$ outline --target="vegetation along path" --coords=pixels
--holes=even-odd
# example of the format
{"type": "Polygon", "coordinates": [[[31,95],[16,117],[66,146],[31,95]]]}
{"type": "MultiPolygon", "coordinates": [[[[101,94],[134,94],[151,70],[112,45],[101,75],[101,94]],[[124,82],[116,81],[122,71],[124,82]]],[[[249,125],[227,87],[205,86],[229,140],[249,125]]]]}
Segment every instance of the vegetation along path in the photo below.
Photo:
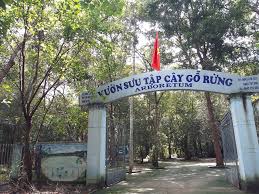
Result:
{"type": "Polygon", "coordinates": [[[141,172],[132,174],[127,176],[127,180],[105,189],[95,192],[95,194],[116,194],[114,193],[123,194],[140,194],[144,193],[153,194],[217,194],[238,194],[245,193],[232,186],[232,185],[225,181],[224,173],[224,169],[208,168],[210,166],[214,166],[216,162],[204,161],[189,162],[181,161],[167,161],[165,162],[161,162],[161,166],[166,167],[163,169],[151,169],[146,165],[137,167],[141,168],[141,172]]]}

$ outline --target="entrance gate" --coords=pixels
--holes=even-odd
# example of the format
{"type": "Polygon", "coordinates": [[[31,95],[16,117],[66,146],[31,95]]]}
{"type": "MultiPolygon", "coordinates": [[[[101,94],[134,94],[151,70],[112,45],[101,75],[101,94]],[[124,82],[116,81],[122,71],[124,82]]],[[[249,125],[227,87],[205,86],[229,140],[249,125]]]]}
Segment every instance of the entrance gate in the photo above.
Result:
{"type": "Polygon", "coordinates": [[[204,91],[225,94],[230,96],[230,106],[236,144],[238,160],[239,164],[238,169],[240,176],[240,182],[241,188],[246,189],[252,188],[257,185],[259,174],[259,150],[253,111],[251,100],[249,93],[259,93],[259,75],[249,76],[243,77],[236,75],[226,73],[200,70],[184,70],[172,70],[157,72],[151,72],[135,75],[112,82],[98,87],[95,92],[90,93],[85,92],[80,95],[80,106],[87,108],[89,112],[88,121],[88,142],[87,165],[87,183],[104,184],[106,175],[105,165],[106,141],[106,111],[105,104],[122,98],[144,93],[158,91],[182,90],[199,91],[204,91]]]}

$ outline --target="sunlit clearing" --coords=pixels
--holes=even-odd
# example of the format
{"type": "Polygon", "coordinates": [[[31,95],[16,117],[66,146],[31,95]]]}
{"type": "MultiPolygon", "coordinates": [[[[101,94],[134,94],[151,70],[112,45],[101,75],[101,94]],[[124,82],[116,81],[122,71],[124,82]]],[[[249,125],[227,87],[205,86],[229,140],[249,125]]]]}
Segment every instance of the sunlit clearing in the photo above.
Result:
{"type": "Polygon", "coordinates": [[[129,185],[129,183],[125,181],[123,181],[117,184],[121,185],[129,185]]]}
{"type": "Polygon", "coordinates": [[[152,191],[155,189],[151,188],[135,188],[130,190],[137,192],[143,192],[152,191]]]}

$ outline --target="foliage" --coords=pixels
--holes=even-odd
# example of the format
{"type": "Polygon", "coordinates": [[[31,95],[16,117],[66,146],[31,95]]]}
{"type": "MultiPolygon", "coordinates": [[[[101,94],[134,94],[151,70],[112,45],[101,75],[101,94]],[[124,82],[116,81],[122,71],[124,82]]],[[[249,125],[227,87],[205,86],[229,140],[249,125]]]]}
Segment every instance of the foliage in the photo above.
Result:
{"type": "Polygon", "coordinates": [[[237,50],[241,51],[245,48],[240,45],[243,43],[237,44],[237,37],[243,36],[243,37],[247,35],[247,25],[249,21],[249,8],[247,2],[242,0],[236,1],[188,1],[184,0],[178,1],[147,1],[144,4],[143,17],[147,20],[157,23],[163,30],[166,37],[173,41],[176,46],[181,49],[179,55],[179,61],[182,61],[182,65],[187,68],[194,68],[198,66],[197,62],[199,62],[203,69],[216,70],[220,70],[232,61],[240,56],[236,52],[237,50]]]}
{"type": "Polygon", "coordinates": [[[50,99],[39,109],[39,114],[35,115],[35,119],[32,136],[33,143],[40,142],[48,142],[63,141],[67,141],[78,142],[85,141],[87,136],[87,120],[88,116],[87,112],[82,111],[75,101],[74,103],[73,95],[59,93],[55,95],[54,99],[50,99]]]}
{"type": "Polygon", "coordinates": [[[8,182],[9,174],[9,169],[5,167],[1,166],[0,167],[0,182],[5,183],[3,182],[8,182]]]}
{"type": "MultiPolygon", "coordinates": [[[[2,101],[5,105],[17,103],[19,109],[15,110],[20,112],[20,119],[23,124],[23,138],[25,146],[24,163],[24,168],[27,173],[29,180],[31,179],[31,159],[29,145],[34,136],[36,142],[43,127],[45,128],[45,122],[56,116],[51,127],[55,127],[57,132],[61,133],[64,129],[73,131],[75,134],[70,137],[74,140],[78,140],[84,136],[82,132],[86,125],[81,119],[87,115],[85,113],[81,113],[79,108],[72,104],[70,100],[66,99],[65,103],[70,103],[71,105],[64,108],[64,113],[60,109],[60,105],[58,99],[54,99],[61,86],[65,84],[72,86],[74,80],[78,81],[90,79],[87,72],[88,68],[88,61],[93,59],[101,61],[97,53],[103,54],[112,44],[113,39],[109,41],[107,34],[111,34],[115,25],[111,25],[114,16],[122,14],[123,1],[93,1],[89,2],[75,0],[67,1],[45,1],[33,0],[31,1],[14,1],[4,9],[0,10],[3,17],[2,21],[9,24],[0,29],[3,31],[1,39],[4,41],[1,47],[1,70],[5,71],[4,74],[8,76],[1,88],[6,91],[2,101]],[[52,115],[50,111],[53,103],[58,107],[52,115]],[[104,42],[109,42],[110,45],[99,46],[104,42]],[[60,117],[56,114],[61,113],[60,117]],[[13,56],[8,60],[10,55],[13,56]]],[[[13,106],[10,105],[7,109],[13,106]]]]}
{"type": "MultiPolygon", "coordinates": [[[[21,128],[22,143],[29,145],[42,141],[85,141],[87,137],[87,121],[88,113],[81,110],[77,102],[77,97],[83,90],[92,91],[98,86],[115,80],[130,75],[132,70],[129,60],[132,56],[132,49],[133,45],[137,47],[136,55],[142,59],[137,61],[137,72],[147,71],[151,70],[149,66],[151,50],[151,38],[157,28],[160,32],[162,65],[170,65],[174,67],[227,71],[244,75],[258,74],[258,20],[258,8],[251,2],[243,0],[231,1],[208,0],[210,1],[166,0],[138,1],[134,3],[122,0],[62,0],[56,1],[44,0],[11,0],[1,0],[0,5],[0,112],[1,119],[21,128]],[[146,35],[149,42],[144,45],[138,34],[145,30],[141,27],[145,23],[151,24],[150,30],[146,35]]],[[[185,158],[214,156],[212,142],[213,134],[207,118],[207,108],[201,93],[187,92],[171,92],[163,93],[157,92],[138,96],[134,98],[134,140],[135,156],[143,162],[145,157],[150,156],[155,153],[154,146],[158,149],[160,158],[170,157],[174,154],[185,158]]],[[[123,99],[119,102],[113,102],[107,106],[108,113],[107,117],[109,153],[112,160],[119,146],[127,144],[129,124],[128,99],[123,99]]],[[[219,121],[227,110],[228,102],[223,95],[211,95],[210,99],[213,103],[215,121],[219,121]]]]}

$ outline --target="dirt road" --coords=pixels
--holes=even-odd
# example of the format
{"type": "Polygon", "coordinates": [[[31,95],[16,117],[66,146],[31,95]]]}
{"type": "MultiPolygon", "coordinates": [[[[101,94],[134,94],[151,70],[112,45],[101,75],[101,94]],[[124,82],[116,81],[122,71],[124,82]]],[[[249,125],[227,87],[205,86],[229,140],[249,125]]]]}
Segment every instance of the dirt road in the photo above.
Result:
{"type": "Polygon", "coordinates": [[[213,166],[216,164],[214,163],[203,161],[195,162],[169,161],[167,162],[163,162],[160,164],[166,168],[162,169],[150,169],[147,165],[140,167],[141,172],[128,175],[126,181],[121,182],[111,187],[95,192],[95,194],[237,194],[246,193],[239,190],[231,185],[225,181],[224,174],[224,169],[207,168],[209,166],[213,166]]]}

